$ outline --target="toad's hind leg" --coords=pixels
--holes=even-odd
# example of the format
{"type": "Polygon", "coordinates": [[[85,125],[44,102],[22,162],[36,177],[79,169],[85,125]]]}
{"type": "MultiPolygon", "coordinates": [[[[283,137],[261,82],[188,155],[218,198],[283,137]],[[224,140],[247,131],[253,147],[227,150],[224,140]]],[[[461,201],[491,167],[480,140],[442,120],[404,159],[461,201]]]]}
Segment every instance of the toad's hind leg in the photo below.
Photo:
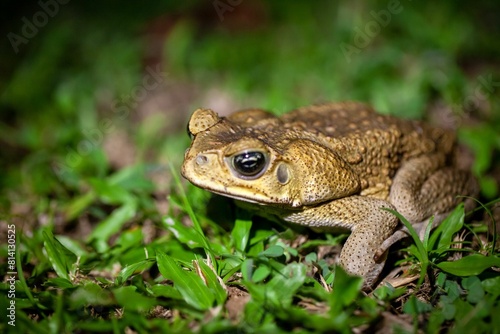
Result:
{"type": "MultiPolygon", "coordinates": [[[[444,167],[445,157],[441,155],[432,155],[413,159],[403,164],[394,177],[388,200],[395,206],[396,210],[413,224],[421,235],[429,218],[434,215],[433,225],[439,224],[456,205],[465,199],[460,196],[476,196],[478,189],[476,181],[470,173],[453,167],[444,167]]],[[[470,199],[465,201],[467,208],[472,208],[473,203],[470,199]]]]}

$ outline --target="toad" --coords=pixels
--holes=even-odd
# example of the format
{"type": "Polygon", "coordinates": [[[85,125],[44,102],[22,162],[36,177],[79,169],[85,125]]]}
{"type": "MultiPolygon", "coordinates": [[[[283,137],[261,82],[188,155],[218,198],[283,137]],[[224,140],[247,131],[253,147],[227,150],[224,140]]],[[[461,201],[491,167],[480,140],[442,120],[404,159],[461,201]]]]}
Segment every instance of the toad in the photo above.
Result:
{"type": "Polygon", "coordinates": [[[365,286],[372,286],[377,280],[384,265],[389,246],[402,237],[404,231],[397,217],[386,209],[397,210],[419,230],[434,216],[434,225],[442,220],[460,201],[460,196],[474,196],[477,192],[477,183],[469,171],[460,169],[457,163],[457,147],[454,133],[413,120],[404,120],[376,113],[371,107],[356,101],[314,105],[297,109],[280,117],[259,109],[242,110],[223,118],[210,109],[198,109],[193,113],[188,125],[189,132],[193,139],[182,166],[182,175],[195,185],[211,192],[233,198],[261,216],[278,218],[288,223],[304,225],[318,231],[336,231],[347,230],[351,232],[342,249],[339,262],[349,273],[363,277],[365,286]]]}

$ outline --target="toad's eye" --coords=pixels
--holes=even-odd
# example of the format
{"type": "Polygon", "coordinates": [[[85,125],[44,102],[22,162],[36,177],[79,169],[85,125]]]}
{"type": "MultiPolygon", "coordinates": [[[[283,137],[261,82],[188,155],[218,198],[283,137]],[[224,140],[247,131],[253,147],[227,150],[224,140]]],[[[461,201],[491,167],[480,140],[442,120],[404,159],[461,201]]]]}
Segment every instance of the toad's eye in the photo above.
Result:
{"type": "Polygon", "coordinates": [[[267,157],[264,153],[257,151],[251,151],[238,154],[233,156],[231,160],[232,166],[234,170],[238,175],[240,177],[248,179],[257,178],[265,169],[267,165],[267,157]]]}

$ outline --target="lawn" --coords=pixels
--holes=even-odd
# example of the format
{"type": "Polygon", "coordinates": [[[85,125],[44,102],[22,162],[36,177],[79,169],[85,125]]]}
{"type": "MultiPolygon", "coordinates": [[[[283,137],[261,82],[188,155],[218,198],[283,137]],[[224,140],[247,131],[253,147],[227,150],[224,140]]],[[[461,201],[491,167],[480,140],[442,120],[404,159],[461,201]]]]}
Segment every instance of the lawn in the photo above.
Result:
{"type": "Polygon", "coordinates": [[[499,243],[500,123],[500,5],[496,1],[470,2],[394,1],[253,1],[229,0],[139,3],[48,0],[22,4],[11,0],[1,3],[3,36],[0,49],[0,276],[0,332],[5,333],[352,333],[371,332],[418,333],[500,333],[500,247],[499,243]],[[193,186],[180,176],[180,167],[190,140],[185,128],[191,113],[198,107],[211,108],[223,116],[242,108],[257,107],[279,114],[315,102],[355,100],[372,104],[379,112],[409,119],[422,119],[437,126],[456,130],[464,151],[462,162],[469,165],[481,185],[476,208],[468,213],[460,204],[438,228],[428,232],[425,239],[409,238],[391,248],[384,276],[394,274],[394,286],[383,283],[372,291],[361,291],[362,279],[347,274],[334,264],[347,235],[316,233],[265,220],[238,208],[229,200],[193,186]]]}

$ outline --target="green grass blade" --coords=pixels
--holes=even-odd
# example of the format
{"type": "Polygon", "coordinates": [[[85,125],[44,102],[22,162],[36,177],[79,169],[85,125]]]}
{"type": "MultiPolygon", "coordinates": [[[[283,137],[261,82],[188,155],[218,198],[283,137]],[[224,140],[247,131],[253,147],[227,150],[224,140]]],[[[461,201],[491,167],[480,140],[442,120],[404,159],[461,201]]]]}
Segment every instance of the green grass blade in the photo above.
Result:
{"type": "Polygon", "coordinates": [[[215,299],[219,305],[224,303],[227,297],[227,292],[225,288],[222,284],[220,279],[212,269],[202,260],[196,262],[198,266],[199,266],[204,277],[207,285],[212,291],[214,293],[215,299]]]}
{"type": "Polygon", "coordinates": [[[190,271],[186,271],[176,263],[174,259],[164,253],[158,252],[157,257],[158,267],[164,278],[172,280],[174,282],[174,286],[183,297],[188,304],[197,309],[204,310],[209,309],[213,305],[215,297],[213,292],[206,286],[200,276],[195,273],[190,271]]]}
{"type": "Polygon", "coordinates": [[[400,219],[400,220],[405,226],[408,230],[417,248],[418,253],[418,257],[421,261],[422,268],[421,273],[419,280],[417,284],[419,286],[422,284],[424,279],[427,272],[427,269],[429,265],[429,260],[427,251],[417,232],[416,231],[408,220],[398,212],[394,210],[383,208],[390,212],[400,219]]]}
{"type": "Polygon", "coordinates": [[[190,204],[181,182],[178,175],[178,171],[174,168],[172,164],[169,163],[170,172],[177,187],[180,196],[183,202],[183,206],[190,218],[193,223],[195,230],[200,234],[204,249],[207,251],[212,258],[213,263],[215,263],[215,258],[212,250],[203,232],[203,230],[190,204]]]}
{"type": "Polygon", "coordinates": [[[432,228],[433,222],[435,217],[433,216],[431,217],[430,217],[426,227],[423,240],[423,244],[424,248],[428,251],[431,249],[429,245],[430,245],[430,233],[432,228]]]}
{"type": "MultiPolygon", "coordinates": [[[[408,230],[420,254],[422,255],[427,253],[422,241],[420,239],[419,235],[408,220],[398,212],[394,210],[384,208],[384,210],[386,210],[390,212],[400,219],[400,220],[405,226],[408,230]]],[[[426,257],[421,257],[424,258],[426,257]]]]}
{"type": "Polygon", "coordinates": [[[72,264],[76,262],[76,256],[72,253],[66,248],[53,236],[52,232],[47,230],[43,232],[44,244],[47,254],[47,256],[58,276],[66,279],[70,281],[70,277],[69,272],[71,268],[72,264]]]}
{"type": "Polygon", "coordinates": [[[185,225],[177,219],[170,217],[165,217],[162,221],[163,225],[171,232],[172,232],[177,239],[184,244],[190,248],[197,248],[204,247],[206,241],[204,241],[205,237],[196,230],[185,225]]]}
{"type": "Polygon", "coordinates": [[[464,209],[464,205],[460,203],[453,211],[434,231],[431,236],[429,240],[429,244],[428,249],[430,250],[434,249],[437,241],[436,251],[440,254],[450,248],[452,243],[453,235],[459,231],[463,226],[465,214],[464,209]]]}
{"type": "MultiPolygon", "coordinates": [[[[16,263],[16,267],[18,275],[17,274],[20,285],[27,296],[29,300],[32,304],[34,307],[35,305],[39,308],[43,310],[46,310],[47,308],[41,304],[36,301],[32,294],[31,290],[28,286],[25,278],[23,273],[23,269],[21,259],[21,254],[20,250],[15,252],[16,263]]],[[[16,236],[16,249],[19,249],[20,241],[19,243],[20,238],[17,233],[16,236]]]]}

